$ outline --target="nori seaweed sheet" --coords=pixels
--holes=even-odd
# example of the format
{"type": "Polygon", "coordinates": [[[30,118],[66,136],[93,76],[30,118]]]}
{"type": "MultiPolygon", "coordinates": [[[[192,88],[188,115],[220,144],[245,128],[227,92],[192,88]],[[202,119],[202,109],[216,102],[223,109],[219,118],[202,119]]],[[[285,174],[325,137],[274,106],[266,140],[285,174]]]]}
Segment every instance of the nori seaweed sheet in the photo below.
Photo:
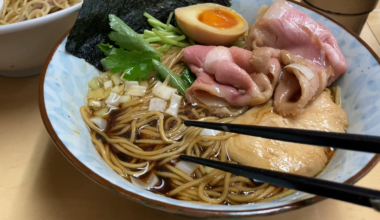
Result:
{"type": "MultiPolygon", "coordinates": [[[[115,45],[108,37],[108,35],[111,31],[109,24],[108,14],[114,14],[117,16],[138,33],[143,33],[144,30],[152,28],[143,15],[145,11],[162,22],[166,23],[169,14],[177,8],[202,3],[215,3],[226,6],[230,6],[230,0],[84,0],[84,2],[77,19],[71,31],[70,31],[66,45],[66,50],[70,53],[79,58],[83,58],[89,63],[93,65],[99,70],[104,71],[103,67],[100,62],[105,56],[103,52],[96,46],[100,43],[109,43],[115,45]]],[[[172,22],[174,25],[174,18],[172,22]]]]}

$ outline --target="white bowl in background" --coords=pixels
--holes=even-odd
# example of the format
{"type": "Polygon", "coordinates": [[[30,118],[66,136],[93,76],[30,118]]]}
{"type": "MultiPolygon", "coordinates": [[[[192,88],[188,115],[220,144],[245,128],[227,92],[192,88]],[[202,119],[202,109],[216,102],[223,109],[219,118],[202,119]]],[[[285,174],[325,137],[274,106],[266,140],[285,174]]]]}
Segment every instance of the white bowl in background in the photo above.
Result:
{"type": "Polygon", "coordinates": [[[45,61],[51,50],[59,39],[74,25],[78,12],[82,5],[82,2],[69,8],[49,14],[43,17],[7,25],[0,26],[0,75],[12,77],[24,77],[39,74],[45,61]]]}

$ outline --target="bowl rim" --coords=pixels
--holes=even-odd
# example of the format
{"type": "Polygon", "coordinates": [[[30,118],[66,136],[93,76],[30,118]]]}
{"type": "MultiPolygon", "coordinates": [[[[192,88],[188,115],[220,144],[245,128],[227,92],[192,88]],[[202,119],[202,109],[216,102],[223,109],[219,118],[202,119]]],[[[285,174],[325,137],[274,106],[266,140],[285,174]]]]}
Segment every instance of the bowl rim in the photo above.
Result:
{"type": "MultiPolygon", "coordinates": [[[[253,210],[235,211],[204,210],[173,205],[160,201],[153,200],[137,194],[128,191],[108,181],[91,170],[72,154],[60,139],[54,129],[48,117],[44,97],[44,83],[47,70],[50,62],[58,47],[69,34],[69,30],[57,43],[52,50],[46,60],[40,76],[39,93],[39,106],[41,117],[46,128],[54,143],[58,149],[66,158],[70,163],[85,175],[98,184],[107,189],[121,196],[149,207],[173,213],[187,216],[207,218],[241,217],[266,216],[282,213],[306,207],[324,200],[327,198],[320,196],[315,196],[293,203],[269,208],[257,209],[253,210]]],[[[359,36],[336,20],[330,17],[322,12],[308,6],[292,0],[287,0],[287,1],[308,9],[328,19],[338,25],[354,37],[370,52],[380,65],[380,59],[368,44],[362,40],[359,36]]],[[[353,184],[355,183],[364,176],[380,161],[380,155],[375,155],[367,165],[355,175],[343,183],[348,184],[353,184]]]]}
{"type": "Polygon", "coordinates": [[[80,10],[81,6],[82,8],[83,1],[81,2],[76,4],[68,8],[37,18],[11,24],[1,25],[0,28],[0,35],[3,34],[13,33],[15,32],[33,28],[44,25],[48,23],[53,22],[67,16],[80,10]]]}

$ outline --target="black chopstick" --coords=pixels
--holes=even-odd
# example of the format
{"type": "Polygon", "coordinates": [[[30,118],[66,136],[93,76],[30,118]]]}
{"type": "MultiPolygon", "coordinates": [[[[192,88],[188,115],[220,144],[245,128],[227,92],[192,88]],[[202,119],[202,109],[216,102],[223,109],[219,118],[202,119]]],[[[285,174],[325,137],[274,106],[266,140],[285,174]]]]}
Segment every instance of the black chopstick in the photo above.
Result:
{"type": "Polygon", "coordinates": [[[296,129],[260,126],[234,124],[191,121],[186,121],[183,123],[187,126],[192,126],[217,130],[247,135],[284,141],[305,144],[338,148],[341,149],[376,153],[380,154],[380,137],[364,135],[341,133],[296,129]]]}
{"type": "Polygon", "coordinates": [[[359,187],[318,179],[280,172],[263,169],[227,163],[183,155],[180,155],[180,159],[191,162],[214,168],[252,179],[257,179],[277,186],[296,190],[318,195],[325,197],[348,202],[364,206],[371,207],[380,212],[380,191],[359,187]]]}

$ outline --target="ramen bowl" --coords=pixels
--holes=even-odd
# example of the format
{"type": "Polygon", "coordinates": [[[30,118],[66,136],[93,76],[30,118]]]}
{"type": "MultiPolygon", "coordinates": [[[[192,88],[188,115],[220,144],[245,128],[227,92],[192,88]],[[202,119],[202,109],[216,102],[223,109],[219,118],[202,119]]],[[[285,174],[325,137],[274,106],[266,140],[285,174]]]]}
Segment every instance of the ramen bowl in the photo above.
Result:
{"type": "Polygon", "coordinates": [[[17,23],[0,26],[0,75],[12,77],[24,77],[39,74],[49,53],[59,39],[73,26],[78,14],[78,12],[81,7],[82,3],[79,3],[69,8],[38,18],[17,23]]]}
{"type": "MultiPolygon", "coordinates": [[[[40,108],[43,121],[50,135],[58,148],[69,161],[87,176],[104,187],[119,195],[150,207],[178,214],[202,217],[243,217],[265,215],[271,215],[297,209],[314,204],[325,198],[300,192],[266,203],[262,203],[232,206],[196,204],[165,197],[139,188],[124,179],[111,169],[102,159],[92,144],[88,129],[81,116],[79,108],[85,105],[84,98],[87,93],[87,83],[99,73],[94,67],[83,60],[75,57],[65,51],[66,36],[59,42],[46,61],[41,77],[40,86],[40,108]]],[[[375,54],[359,37],[336,22],[317,12],[295,3],[291,3],[298,9],[306,13],[316,21],[321,23],[331,30],[338,42],[341,49],[347,60],[349,70],[335,84],[341,87],[342,105],[347,114],[350,124],[347,132],[371,135],[380,135],[380,73],[380,60],[375,54]]],[[[353,184],[361,178],[377,164],[379,157],[374,154],[341,150],[337,150],[335,154],[325,169],[316,177],[342,183],[353,184]]],[[[255,23],[256,14],[259,7],[264,4],[272,4],[271,0],[232,0],[232,8],[241,14],[251,24],[255,23]]]]}

